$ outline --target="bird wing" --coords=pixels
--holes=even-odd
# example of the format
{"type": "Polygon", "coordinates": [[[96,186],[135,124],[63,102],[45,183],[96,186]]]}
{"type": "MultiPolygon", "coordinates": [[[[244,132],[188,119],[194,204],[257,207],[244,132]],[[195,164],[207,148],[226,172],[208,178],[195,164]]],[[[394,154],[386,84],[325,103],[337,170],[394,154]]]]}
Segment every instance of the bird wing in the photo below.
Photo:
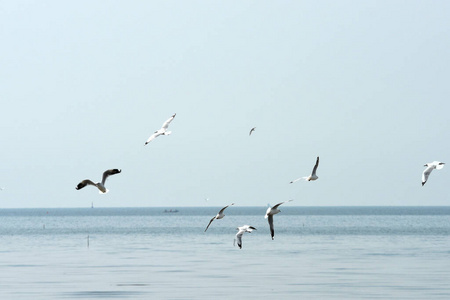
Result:
{"type": "Polygon", "coordinates": [[[106,181],[107,178],[111,175],[117,174],[121,172],[121,170],[117,169],[108,169],[110,170],[106,170],[103,174],[102,179],[102,184],[104,185],[106,181]]]}
{"type": "Polygon", "coordinates": [[[255,227],[246,225],[248,226],[246,230],[246,231],[250,233],[254,230],[257,230],[255,227]]]}
{"type": "Polygon", "coordinates": [[[77,185],[76,189],[78,190],[83,188],[88,185],[92,185],[95,186],[95,183],[88,179],[86,179],[82,181],[77,185]]]}
{"type": "Polygon", "coordinates": [[[245,231],[244,230],[240,230],[236,235],[237,245],[238,243],[239,248],[242,248],[242,235],[243,235],[245,231]]]}
{"type": "Polygon", "coordinates": [[[232,205],[234,205],[234,203],[231,204],[226,206],[222,208],[219,212],[219,214],[222,214],[224,210],[228,207],[232,205]]]}
{"type": "Polygon", "coordinates": [[[268,217],[268,221],[270,228],[271,236],[273,240],[274,238],[274,230],[273,219],[273,215],[269,215],[268,217]]]}
{"type": "Polygon", "coordinates": [[[279,203],[272,207],[274,209],[279,208],[277,207],[287,202],[294,201],[291,199],[280,203],[279,203]]]}
{"type": "Polygon", "coordinates": [[[249,135],[250,136],[253,132],[254,130],[255,132],[256,127],[254,127],[250,130],[249,135]]]}
{"type": "Polygon", "coordinates": [[[173,115],[167,120],[163,123],[162,128],[166,130],[171,122],[173,122],[171,121],[175,118],[176,114],[173,115]]]}
{"type": "Polygon", "coordinates": [[[298,178],[294,180],[293,180],[289,183],[293,183],[300,180],[308,178],[306,177],[301,177],[299,178],[298,178]]]}
{"type": "Polygon", "coordinates": [[[210,225],[215,219],[217,217],[213,217],[210,221],[205,230],[205,232],[206,232],[210,225]]]}
{"type": "Polygon", "coordinates": [[[319,163],[319,157],[317,157],[316,162],[313,168],[312,172],[312,176],[316,175],[316,173],[319,163]]]}
{"type": "Polygon", "coordinates": [[[422,178],[422,186],[426,183],[430,174],[434,168],[436,166],[432,165],[430,166],[429,166],[423,171],[422,178]]]}
{"type": "Polygon", "coordinates": [[[158,129],[158,131],[154,132],[148,139],[145,143],[145,145],[152,141],[153,140],[160,135],[161,135],[161,133],[158,129]]]}

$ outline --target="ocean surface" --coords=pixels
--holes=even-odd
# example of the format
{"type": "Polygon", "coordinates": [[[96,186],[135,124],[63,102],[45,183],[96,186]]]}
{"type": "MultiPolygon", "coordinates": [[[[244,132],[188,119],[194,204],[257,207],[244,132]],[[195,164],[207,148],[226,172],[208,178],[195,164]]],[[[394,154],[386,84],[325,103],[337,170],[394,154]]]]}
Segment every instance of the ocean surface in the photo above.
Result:
{"type": "Polygon", "coordinates": [[[226,218],[213,221],[207,232],[203,232],[209,221],[221,207],[30,209],[0,209],[0,299],[264,299],[450,299],[450,207],[296,207],[286,204],[280,207],[281,213],[274,216],[275,240],[271,239],[267,220],[263,218],[267,207],[229,207],[225,212],[226,218]],[[232,244],[238,227],[246,224],[256,227],[256,231],[244,234],[242,250],[232,244]],[[171,209],[179,212],[164,212],[171,209]]]}

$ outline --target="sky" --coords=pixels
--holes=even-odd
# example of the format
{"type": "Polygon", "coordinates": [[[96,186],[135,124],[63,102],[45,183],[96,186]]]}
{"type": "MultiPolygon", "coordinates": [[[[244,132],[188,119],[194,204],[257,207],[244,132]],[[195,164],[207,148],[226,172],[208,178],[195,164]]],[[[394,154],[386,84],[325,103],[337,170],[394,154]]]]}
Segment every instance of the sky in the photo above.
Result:
{"type": "Polygon", "coordinates": [[[426,185],[422,187],[421,178],[425,163],[436,161],[449,162],[450,60],[450,1],[98,1],[11,1],[0,1],[0,95],[1,99],[0,124],[2,141],[0,149],[0,208],[66,207],[141,207],[224,206],[232,202],[242,206],[264,206],[292,199],[290,206],[402,206],[450,205],[450,167],[433,171],[426,185]],[[101,195],[95,187],[75,188],[82,179],[101,180],[103,170],[120,168],[123,172],[110,177],[106,183],[109,193],[101,195]],[[146,139],[176,112],[176,117],[170,125],[171,136],[161,136],[144,147],[146,139]],[[316,182],[288,182],[310,173],[318,155],[320,159],[316,182]],[[249,137],[252,126],[257,130],[249,137]]]}

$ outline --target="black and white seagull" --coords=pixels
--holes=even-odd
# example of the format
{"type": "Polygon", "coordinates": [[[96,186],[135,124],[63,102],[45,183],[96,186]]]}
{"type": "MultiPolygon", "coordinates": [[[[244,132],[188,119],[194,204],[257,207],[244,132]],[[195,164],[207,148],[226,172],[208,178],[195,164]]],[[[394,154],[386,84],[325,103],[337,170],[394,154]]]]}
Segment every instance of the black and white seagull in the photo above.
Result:
{"type": "Polygon", "coordinates": [[[295,182],[304,179],[302,180],[310,181],[314,181],[318,179],[318,175],[317,177],[316,173],[319,163],[319,157],[317,157],[316,162],[313,168],[311,175],[305,177],[301,177],[294,180],[289,183],[293,183],[295,182]]]}
{"type": "Polygon", "coordinates": [[[169,135],[173,132],[169,131],[167,131],[169,125],[175,117],[176,115],[176,113],[173,115],[167,120],[163,123],[162,127],[153,133],[148,139],[145,143],[145,145],[146,145],[157,137],[161,135],[169,135]]]}
{"type": "Polygon", "coordinates": [[[117,174],[121,172],[121,170],[117,169],[109,169],[104,172],[102,177],[102,181],[100,182],[95,183],[88,179],[86,179],[80,182],[76,187],[77,191],[83,188],[88,185],[92,185],[97,187],[99,189],[99,193],[102,194],[107,193],[108,191],[105,186],[106,179],[111,175],[117,174]]]}
{"type": "Polygon", "coordinates": [[[428,167],[423,171],[422,178],[422,186],[427,182],[428,178],[432,171],[432,170],[436,169],[439,170],[443,168],[445,163],[437,161],[433,161],[432,163],[428,163],[423,166],[428,167]]]}
{"type": "Polygon", "coordinates": [[[238,232],[235,237],[233,244],[234,246],[236,241],[239,248],[242,249],[242,237],[245,232],[251,233],[254,230],[256,230],[256,228],[252,226],[246,225],[244,225],[240,227],[235,228],[239,231],[238,232]]]}
{"type": "Polygon", "coordinates": [[[269,207],[266,212],[265,217],[268,221],[270,228],[270,229],[272,240],[274,239],[274,230],[273,219],[273,215],[277,214],[281,211],[277,208],[281,205],[287,202],[293,201],[292,198],[291,200],[285,201],[277,204],[272,207],[269,207]]]}
{"type": "Polygon", "coordinates": [[[206,232],[212,222],[216,219],[221,219],[226,215],[223,213],[226,208],[232,205],[234,205],[234,203],[230,203],[232,204],[226,206],[222,208],[216,216],[211,219],[208,225],[205,230],[205,232],[206,232]]]}

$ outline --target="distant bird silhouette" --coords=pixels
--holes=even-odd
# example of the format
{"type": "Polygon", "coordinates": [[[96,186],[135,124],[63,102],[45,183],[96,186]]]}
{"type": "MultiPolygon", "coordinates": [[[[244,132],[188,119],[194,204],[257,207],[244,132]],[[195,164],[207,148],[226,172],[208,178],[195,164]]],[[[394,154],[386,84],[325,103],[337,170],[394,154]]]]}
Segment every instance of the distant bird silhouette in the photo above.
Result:
{"type": "Polygon", "coordinates": [[[435,169],[439,170],[443,168],[445,163],[440,162],[436,161],[431,162],[433,163],[428,163],[423,166],[428,167],[423,171],[422,178],[422,187],[427,181],[429,176],[434,169],[435,169]]]}
{"type": "Polygon", "coordinates": [[[303,179],[307,181],[313,181],[318,179],[318,175],[317,177],[316,173],[319,163],[319,157],[317,157],[316,162],[313,168],[311,175],[305,177],[301,177],[294,180],[289,183],[293,183],[295,182],[303,179]]]}
{"type": "Polygon", "coordinates": [[[249,135],[249,136],[255,131],[256,127],[254,127],[250,130],[249,135]]]}
{"type": "Polygon", "coordinates": [[[231,204],[226,206],[222,208],[216,216],[211,219],[208,225],[205,230],[205,232],[206,232],[212,222],[216,219],[221,219],[225,216],[224,213],[223,213],[226,208],[232,205],[234,205],[234,203],[231,204]]]}
{"type": "Polygon", "coordinates": [[[153,133],[148,139],[145,143],[145,145],[146,145],[157,137],[161,135],[169,135],[173,132],[169,131],[167,131],[169,125],[175,117],[176,115],[176,113],[173,115],[167,120],[163,123],[162,127],[153,133]]]}
{"type": "Polygon", "coordinates": [[[256,228],[252,226],[246,225],[244,225],[240,227],[235,228],[238,230],[238,233],[236,234],[235,239],[233,243],[234,246],[236,241],[237,241],[237,244],[240,249],[242,249],[242,235],[246,232],[250,233],[254,230],[256,230],[256,228]]]}
{"type": "Polygon", "coordinates": [[[285,201],[277,204],[272,207],[269,207],[266,212],[265,217],[268,221],[270,228],[270,229],[272,240],[274,239],[274,230],[273,219],[273,215],[277,214],[280,212],[282,212],[277,208],[281,205],[287,202],[293,201],[292,198],[291,200],[285,201]]]}
{"type": "Polygon", "coordinates": [[[88,185],[92,185],[98,188],[99,192],[99,193],[103,194],[108,192],[108,189],[106,189],[105,184],[107,178],[111,175],[117,174],[121,172],[121,170],[117,169],[109,169],[104,172],[102,177],[102,181],[100,182],[95,183],[88,179],[86,179],[82,181],[77,185],[76,189],[79,190],[83,188],[88,185]]]}

